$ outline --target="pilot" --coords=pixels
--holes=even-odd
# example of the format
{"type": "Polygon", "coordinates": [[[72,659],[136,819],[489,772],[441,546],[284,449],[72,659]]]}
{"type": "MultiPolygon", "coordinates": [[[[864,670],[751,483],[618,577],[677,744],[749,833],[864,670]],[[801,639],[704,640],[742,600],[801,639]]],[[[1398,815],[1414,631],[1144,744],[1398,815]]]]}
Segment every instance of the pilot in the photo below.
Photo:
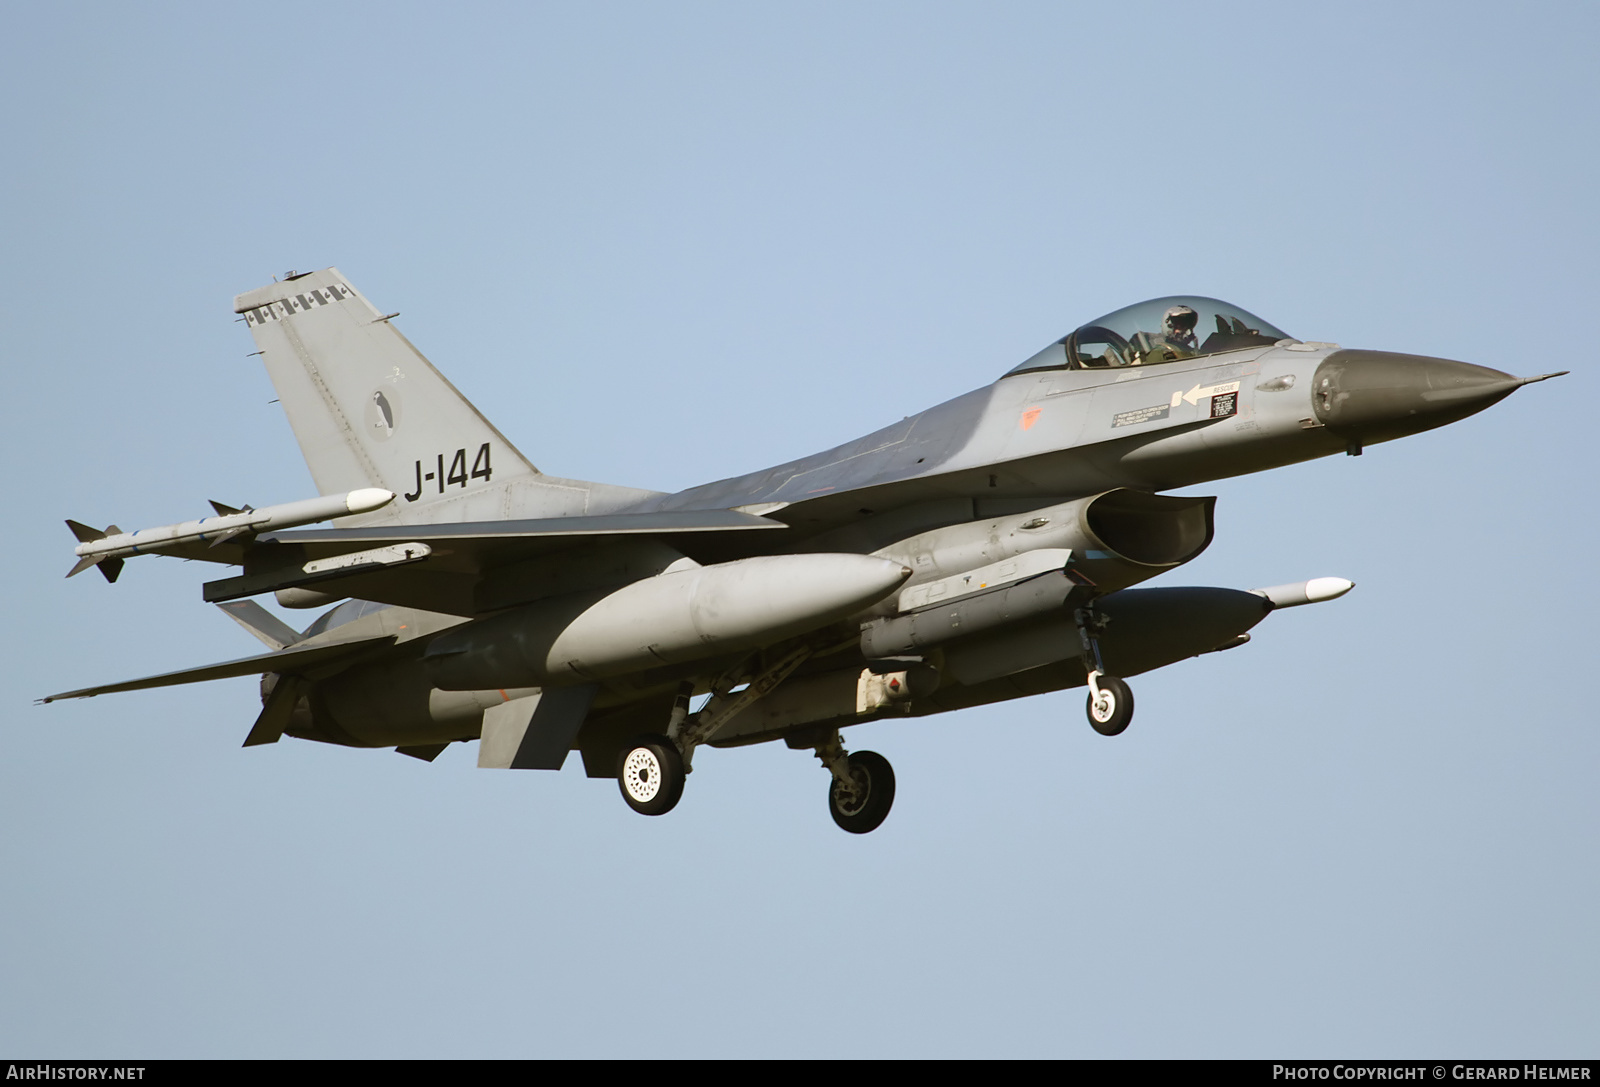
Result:
{"type": "Polygon", "coordinates": [[[1199,316],[1196,310],[1185,305],[1179,305],[1168,308],[1163,317],[1162,325],[1165,338],[1172,344],[1194,350],[1198,350],[1198,341],[1195,331],[1199,316]]]}

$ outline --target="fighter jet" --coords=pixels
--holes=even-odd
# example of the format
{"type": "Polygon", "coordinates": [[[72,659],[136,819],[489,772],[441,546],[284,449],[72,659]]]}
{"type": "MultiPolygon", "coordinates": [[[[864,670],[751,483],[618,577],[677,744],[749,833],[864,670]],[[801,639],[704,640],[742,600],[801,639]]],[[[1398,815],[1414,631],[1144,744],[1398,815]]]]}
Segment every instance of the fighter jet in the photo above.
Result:
{"type": "Polygon", "coordinates": [[[236,297],[322,497],[256,509],[215,504],[216,517],[130,533],[67,522],[79,541],[73,575],[95,566],[111,582],[133,555],[160,554],[239,567],[202,590],[270,650],[236,660],[53,695],[47,701],[260,674],[263,705],[244,746],[292,738],[397,751],[430,762],[451,743],[477,741],[479,767],[558,770],[575,748],[589,777],[614,778],[634,811],[661,816],[679,803],[696,749],[777,741],[815,754],[829,774],[829,811],[844,831],[870,833],[886,819],[894,797],[894,771],[881,754],[845,751],[842,729],[865,721],[933,714],[1082,686],[1090,726],[1109,737],[1127,729],[1135,706],[1126,678],[1197,655],[1238,647],[1271,611],[1341,597],[1352,582],[1331,576],[1271,588],[1133,587],[1196,558],[1213,540],[1215,499],[1162,492],[1331,455],[1433,429],[1477,413],[1534,380],[1469,363],[1300,341],[1241,308],[1209,297],[1160,297],[1087,322],[981,388],[814,456],[671,494],[551,476],[533,467],[336,268],[292,276],[236,297]],[[330,608],[298,633],[249,597],[272,593],[284,608],[330,608]]]}

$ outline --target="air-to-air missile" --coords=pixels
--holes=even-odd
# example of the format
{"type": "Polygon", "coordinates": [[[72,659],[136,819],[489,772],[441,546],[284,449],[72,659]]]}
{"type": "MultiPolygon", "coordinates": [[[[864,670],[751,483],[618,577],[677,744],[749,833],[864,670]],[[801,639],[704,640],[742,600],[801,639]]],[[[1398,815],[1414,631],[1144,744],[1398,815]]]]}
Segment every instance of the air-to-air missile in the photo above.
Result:
{"type": "Polygon", "coordinates": [[[97,565],[109,581],[116,581],[124,559],[140,554],[169,554],[184,544],[205,543],[211,547],[243,535],[307,525],[336,518],[377,511],[394,500],[395,492],[380,488],[360,488],[344,494],[330,495],[260,508],[237,509],[212,501],[218,516],[126,533],[113,525],[102,531],[68,519],[66,523],[80,541],[74,552],[79,560],[66,576],[70,577],[97,565]]]}

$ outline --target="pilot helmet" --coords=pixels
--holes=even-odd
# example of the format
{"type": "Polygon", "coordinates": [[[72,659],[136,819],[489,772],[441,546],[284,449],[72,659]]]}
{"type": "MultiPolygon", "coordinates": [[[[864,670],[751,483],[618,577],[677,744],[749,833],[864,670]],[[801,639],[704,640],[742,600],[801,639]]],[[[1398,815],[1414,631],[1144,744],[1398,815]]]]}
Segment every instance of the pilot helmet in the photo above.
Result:
{"type": "Polygon", "coordinates": [[[1199,316],[1196,310],[1186,305],[1179,305],[1168,308],[1163,317],[1163,329],[1167,332],[1193,332],[1198,322],[1199,316]]]}

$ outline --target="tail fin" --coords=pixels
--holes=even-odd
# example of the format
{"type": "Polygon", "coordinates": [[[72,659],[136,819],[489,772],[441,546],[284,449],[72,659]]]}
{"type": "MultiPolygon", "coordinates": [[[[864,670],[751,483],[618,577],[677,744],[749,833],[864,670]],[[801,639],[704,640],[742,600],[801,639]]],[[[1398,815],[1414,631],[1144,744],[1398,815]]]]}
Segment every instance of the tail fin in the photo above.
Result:
{"type": "Polygon", "coordinates": [[[238,296],[234,307],[249,326],[320,493],[332,494],[364,487],[383,487],[402,497],[381,511],[340,522],[346,524],[425,523],[574,515],[606,511],[650,493],[543,476],[390,322],[397,314],[383,314],[354,289],[335,268],[290,277],[238,296]]]}

